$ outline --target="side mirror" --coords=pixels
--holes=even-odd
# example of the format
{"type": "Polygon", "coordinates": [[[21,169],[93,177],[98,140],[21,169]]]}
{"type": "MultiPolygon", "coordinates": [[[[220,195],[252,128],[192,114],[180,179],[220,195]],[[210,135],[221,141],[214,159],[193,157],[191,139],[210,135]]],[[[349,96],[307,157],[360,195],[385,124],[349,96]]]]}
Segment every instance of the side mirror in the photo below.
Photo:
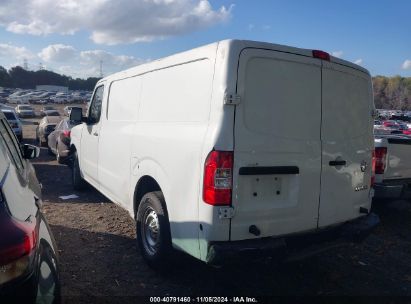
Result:
{"type": "Polygon", "coordinates": [[[74,107],[70,110],[69,115],[69,117],[70,121],[77,122],[75,123],[80,123],[84,121],[85,119],[83,117],[82,112],[82,108],[78,107],[74,107]]]}
{"type": "Polygon", "coordinates": [[[23,157],[26,159],[33,159],[39,157],[40,153],[40,148],[33,145],[28,144],[24,144],[23,147],[23,157]]]}

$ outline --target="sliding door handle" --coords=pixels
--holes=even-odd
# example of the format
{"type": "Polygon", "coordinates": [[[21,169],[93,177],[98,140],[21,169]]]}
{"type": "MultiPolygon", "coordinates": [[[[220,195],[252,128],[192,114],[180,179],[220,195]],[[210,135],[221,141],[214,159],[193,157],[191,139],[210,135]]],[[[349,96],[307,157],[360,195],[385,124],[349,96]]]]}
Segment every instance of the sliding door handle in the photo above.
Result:
{"type": "Polygon", "coordinates": [[[330,161],[329,164],[331,166],[344,166],[346,165],[346,161],[344,160],[337,160],[333,161],[330,161]]]}

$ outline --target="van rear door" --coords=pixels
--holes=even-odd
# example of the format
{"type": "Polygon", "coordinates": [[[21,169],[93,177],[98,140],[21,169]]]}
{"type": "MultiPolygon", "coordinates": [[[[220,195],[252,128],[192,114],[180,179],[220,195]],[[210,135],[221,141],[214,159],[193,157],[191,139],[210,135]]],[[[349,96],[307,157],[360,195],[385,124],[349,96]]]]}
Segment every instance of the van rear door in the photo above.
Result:
{"type": "Polygon", "coordinates": [[[322,161],[321,194],[319,213],[319,227],[340,223],[361,216],[360,208],[370,209],[371,202],[370,189],[373,142],[373,120],[372,115],[373,103],[371,79],[369,75],[361,71],[335,63],[323,61],[322,82],[322,125],[321,129],[322,149],[322,161]]]}
{"type": "Polygon", "coordinates": [[[239,61],[237,91],[241,101],[236,107],[234,134],[235,143],[234,154],[233,192],[232,203],[235,213],[231,221],[231,240],[238,240],[287,234],[317,228],[320,191],[321,147],[320,135],[321,125],[321,60],[293,54],[267,50],[249,48],[242,51],[239,61]]]}

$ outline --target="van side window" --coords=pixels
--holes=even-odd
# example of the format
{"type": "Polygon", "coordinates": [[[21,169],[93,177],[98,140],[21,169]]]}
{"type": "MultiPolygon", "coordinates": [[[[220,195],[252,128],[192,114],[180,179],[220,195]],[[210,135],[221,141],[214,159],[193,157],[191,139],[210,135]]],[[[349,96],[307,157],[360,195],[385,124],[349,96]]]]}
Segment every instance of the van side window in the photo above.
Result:
{"type": "Polygon", "coordinates": [[[99,122],[101,114],[102,103],[104,88],[104,86],[99,86],[95,91],[89,110],[88,119],[88,124],[95,124],[99,122]]]}
{"type": "Polygon", "coordinates": [[[9,153],[10,158],[18,169],[18,170],[22,170],[24,167],[23,162],[23,158],[18,144],[14,134],[10,132],[13,132],[9,127],[7,123],[2,119],[0,122],[0,134],[6,145],[9,153]]]}

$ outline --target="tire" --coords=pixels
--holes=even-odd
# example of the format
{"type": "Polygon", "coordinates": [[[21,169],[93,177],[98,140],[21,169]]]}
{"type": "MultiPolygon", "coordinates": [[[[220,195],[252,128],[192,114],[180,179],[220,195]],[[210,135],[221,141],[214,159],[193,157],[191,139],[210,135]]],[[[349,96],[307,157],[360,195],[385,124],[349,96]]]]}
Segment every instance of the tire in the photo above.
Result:
{"type": "Polygon", "coordinates": [[[171,252],[171,244],[170,227],[165,205],[164,197],[161,191],[159,191],[146,193],[141,200],[137,214],[136,228],[138,247],[141,254],[150,267],[157,269],[165,268],[171,252]]]}
{"type": "Polygon", "coordinates": [[[59,164],[62,164],[63,163],[59,153],[58,144],[56,146],[56,159],[59,164]]]}
{"type": "Polygon", "coordinates": [[[36,303],[61,303],[61,287],[58,272],[56,268],[57,260],[53,253],[51,249],[47,247],[42,247],[40,253],[40,257],[38,267],[38,271],[36,297],[36,303]]]}
{"type": "Polygon", "coordinates": [[[38,143],[39,147],[44,147],[45,145],[45,144],[40,136],[38,136],[38,143]]]}
{"type": "Polygon", "coordinates": [[[36,144],[37,142],[38,146],[41,146],[41,144],[39,136],[37,130],[36,132],[36,144]]]}
{"type": "Polygon", "coordinates": [[[84,179],[83,179],[81,175],[80,170],[78,159],[77,152],[74,152],[73,158],[72,175],[72,183],[74,190],[81,190],[85,188],[86,183],[84,179]]]}

